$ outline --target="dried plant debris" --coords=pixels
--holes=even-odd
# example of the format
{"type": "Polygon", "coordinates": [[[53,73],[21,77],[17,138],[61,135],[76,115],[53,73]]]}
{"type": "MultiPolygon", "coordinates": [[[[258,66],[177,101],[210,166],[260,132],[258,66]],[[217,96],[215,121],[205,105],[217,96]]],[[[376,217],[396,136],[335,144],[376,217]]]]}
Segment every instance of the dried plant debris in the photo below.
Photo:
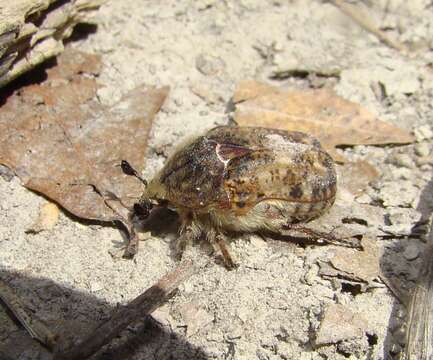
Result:
{"type": "Polygon", "coordinates": [[[133,90],[111,108],[103,107],[96,99],[97,84],[95,77],[102,66],[99,57],[72,50],[68,50],[58,58],[58,65],[48,70],[47,80],[40,84],[31,85],[21,89],[7,99],[5,104],[0,110],[0,141],[2,145],[0,152],[0,163],[6,165],[16,173],[27,188],[40,192],[56,202],[73,214],[81,218],[105,221],[119,220],[127,216],[126,208],[132,205],[141,192],[141,184],[133,178],[123,174],[119,165],[122,159],[126,159],[141,172],[143,165],[143,158],[147,144],[148,134],[154,117],[162,105],[169,89],[141,86],[133,90]]]}
{"type": "Polygon", "coordinates": [[[411,134],[386,122],[378,120],[367,110],[359,105],[344,99],[325,89],[305,91],[287,90],[256,82],[252,80],[239,82],[233,98],[236,108],[234,119],[240,126],[259,126],[282,129],[293,131],[302,131],[310,134],[318,138],[324,147],[333,157],[337,161],[344,162],[344,157],[336,151],[335,147],[342,146],[359,145],[404,144],[413,142],[414,138],[411,134]]]}
{"type": "Polygon", "coordinates": [[[74,27],[79,23],[93,23],[92,16],[105,0],[82,0],[78,1],[66,0],[20,0],[18,1],[2,1],[0,5],[0,87],[4,85],[48,59],[59,54],[64,50],[63,41],[71,35],[74,27]]]}
{"type": "Polygon", "coordinates": [[[40,210],[39,216],[27,231],[29,233],[38,233],[44,231],[51,230],[55,226],[58,221],[60,212],[59,207],[54,203],[50,202],[43,205],[40,210]]]}
{"type": "Polygon", "coordinates": [[[371,205],[361,204],[357,203],[351,193],[341,187],[337,192],[337,196],[334,205],[322,216],[305,225],[318,234],[327,234],[343,243],[345,240],[349,246],[351,243],[353,247],[361,247],[360,241],[365,236],[375,237],[382,234],[379,228],[383,223],[383,209],[371,205]]]}
{"type": "Polygon", "coordinates": [[[348,162],[341,166],[337,168],[338,173],[340,182],[340,186],[346,189],[350,192],[356,197],[357,197],[363,194],[368,185],[379,178],[379,173],[375,167],[368,162],[363,160],[360,160],[352,162],[348,162]]]}

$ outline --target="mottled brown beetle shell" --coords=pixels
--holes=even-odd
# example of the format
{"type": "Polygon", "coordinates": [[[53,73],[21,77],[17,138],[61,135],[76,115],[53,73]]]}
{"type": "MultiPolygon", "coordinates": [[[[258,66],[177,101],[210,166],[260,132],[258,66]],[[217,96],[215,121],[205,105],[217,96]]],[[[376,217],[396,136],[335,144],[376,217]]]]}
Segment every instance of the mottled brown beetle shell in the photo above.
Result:
{"type": "Polygon", "coordinates": [[[306,221],[318,216],[334,202],[336,191],[336,176],[334,164],[331,157],[325,152],[318,141],[312,137],[300,132],[289,132],[281,130],[252,127],[237,127],[221,126],[211,130],[180,148],[166,163],[162,170],[153,178],[143,198],[168,201],[171,207],[191,211],[196,213],[230,211],[237,216],[243,216],[251,209],[261,202],[274,200],[290,204],[291,221],[306,221]]]}

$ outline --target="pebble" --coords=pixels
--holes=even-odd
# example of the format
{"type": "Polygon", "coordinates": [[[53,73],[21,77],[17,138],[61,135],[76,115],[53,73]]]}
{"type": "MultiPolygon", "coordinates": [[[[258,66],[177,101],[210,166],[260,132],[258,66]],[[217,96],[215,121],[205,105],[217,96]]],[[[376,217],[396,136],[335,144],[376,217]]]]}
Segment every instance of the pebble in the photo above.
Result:
{"type": "Polygon", "coordinates": [[[387,162],[396,166],[406,168],[413,168],[414,164],[414,163],[411,157],[407,154],[397,154],[390,156],[387,160],[387,162]]]}
{"type": "Polygon", "coordinates": [[[396,342],[401,345],[405,345],[406,341],[406,331],[404,327],[402,326],[401,325],[393,334],[393,336],[396,342]]]}
{"type": "Polygon", "coordinates": [[[353,313],[349,308],[339,304],[331,304],[325,311],[319,328],[316,334],[316,344],[319,345],[337,343],[343,340],[350,339],[359,338],[363,336],[368,326],[367,322],[361,315],[353,313]]]}
{"type": "Polygon", "coordinates": [[[430,153],[430,147],[427,143],[424,142],[416,144],[414,148],[415,152],[416,155],[422,157],[428,156],[430,153]]]}
{"type": "Polygon", "coordinates": [[[211,76],[216,74],[220,72],[224,69],[225,65],[224,61],[222,59],[205,54],[201,54],[196,57],[195,62],[196,69],[204,75],[211,76]]]}
{"type": "Polygon", "coordinates": [[[317,265],[315,264],[314,263],[306,273],[305,272],[304,279],[305,283],[311,286],[312,285],[315,283],[317,276],[319,270],[317,265]]]}
{"type": "Polygon", "coordinates": [[[13,171],[7,167],[1,164],[0,165],[0,175],[6,182],[10,182],[13,179],[14,175],[13,171]]]}
{"type": "Polygon", "coordinates": [[[94,282],[90,283],[90,290],[92,293],[100,291],[104,289],[103,285],[98,282],[94,282]]]}
{"type": "Polygon", "coordinates": [[[414,133],[417,140],[419,142],[433,138],[433,132],[431,128],[431,126],[426,124],[418,127],[414,129],[414,133]]]}
{"type": "Polygon", "coordinates": [[[409,261],[415,260],[416,259],[419,257],[420,251],[419,247],[417,245],[413,243],[409,243],[406,247],[403,253],[404,258],[409,261]]]}
{"type": "MultiPolygon", "coordinates": [[[[429,156],[422,157],[417,159],[416,164],[421,168],[422,166],[429,165],[433,164],[433,156],[431,155],[427,155],[429,156]]],[[[428,168],[424,169],[427,170],[428,170],[428,168]]]]}
{"type": "Polygon", "coordinates": [[[251,245],[257,248],[266,248],[268,245],[262,238],[258,236],[253,235],[250,237],[250,241],[251,245]]]}
{"type": "Polygon", "coordinates": [[[210,323],[214,320],[214,316],[209,313],[195,302],[190,302],[184,304],[180,306],[179,311],[186,326],[187,324],[187,335],[188,337],[197,333],[204,327],[210,323]]]}

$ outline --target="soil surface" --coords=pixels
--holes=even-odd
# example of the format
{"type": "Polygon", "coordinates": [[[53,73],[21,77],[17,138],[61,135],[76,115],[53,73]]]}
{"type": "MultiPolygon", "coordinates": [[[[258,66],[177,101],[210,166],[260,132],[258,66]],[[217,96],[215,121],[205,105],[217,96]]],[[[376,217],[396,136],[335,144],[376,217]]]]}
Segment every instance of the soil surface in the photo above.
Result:
{"type": "MultiPolygon", "coordinates": [[[[142,83],[171,86],[169,97],[155,120],[147,154],[142,155],[146,164],[145,177],[151,177],[164,163],[176,143],[218,125],[230,123],[231,99],[237,81],[251,78],[290,89],[331,87],[341,96],[364,106],[380,118],[416,134],[416,143],[404,146],[354,146],[340,150],[348,159],[366,159],[378,169],[380,176],[357,201],[379,207],[390,235],[378,240],[381,272],[404,293],[412,288],[417,278],[428,231],[422,220],[428,219],[432,208],[433,28],[433,4],[426,0],[389,0],[354,2],[387,36],[406,44],[407,54],[385,45],[330,3],[306,0],[178,1],[118,1],[106,3],[97,14],[98,29],[76,39],[67,46],[102,55],[103,67],[99,80],[104,86],[98,90],[98,99],[105,104],[113,104],[125,93],[142,83]]],[[[336,247],[297,244],[255,235],[235,237],[230,245],[239,268],[228,272],[218,258],[182,285],[178,294],[149,317],[130,327],[97,354],[93,359],[270,359],[390,359],[398,357],[405,344],[404,323],[406,310],[380,281],[366,291],[352,282],[337,278],[329,280],[319,276],[319,261],[331,256],[336,247]]],[[[137,256],[132,260],[119,259],[116,254],[126,243],[118,228],[83,222],[63,213],[54,229],[36,234],[26,233],[47,200],[21,186],[19,180],[2,169],[0,180],[0,274],[50,327],[61,332],[81,334],[103,318],[119,304],[128,302],[154,283],[177,263],[172,247],[176,234],[176,223],[167,215],[151,233],[144,234],[137,256]]],[[[0,356],[16,359],[49,359],[50,355],[0,308],[0,356]]],[[[210,256],[206,247],[194,246],[196,257],[210,256]]]]}

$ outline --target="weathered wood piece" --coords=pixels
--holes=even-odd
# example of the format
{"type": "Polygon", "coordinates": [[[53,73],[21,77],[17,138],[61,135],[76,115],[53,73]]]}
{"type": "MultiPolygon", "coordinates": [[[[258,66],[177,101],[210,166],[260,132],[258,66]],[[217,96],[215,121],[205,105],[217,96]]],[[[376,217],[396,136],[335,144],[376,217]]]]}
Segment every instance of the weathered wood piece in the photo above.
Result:
{"type": "MultiPolygon", "coordinates": [[[[38,318],[37,314],[34,314],[26,310],[24,306],[12,288],[4,281],[0,278],[0,298],[3,302],[27,331],[33,339],[37,340],[44,345],[51,349],[56,345],[56,335],[38,318]]],[[[0,359],[3,359],[3,354],[0,353],[0,359]]]]}
{"type": "Polygon", "coordinates": [[[70,36],[75,25],[83,22],[92,24],[92,15],[105,0],[0,0],[0,88],[19,76],[50,58],[59,55],[63,50],[63,40],[70,36]]]}
{"type": "Polygon", "coordinates": [[[193,262],[189,259],[181,262],[177,268],[164,276],[154,285],[149,288],[143,293],[126,305],[115,310],[109,319],[100,324],[90,333],[85,336],[75,344],[67,343],[71,340],[64,336],[63,343],[59,341],[58,347],[55,351],[53,360],[82,360],[86,359],[95,353],[103,346],[109,342],[130,324],[142,319],[163,304],[172,296],[179,286],[182,283],[205,266],[207,262],[204,260],[193,262]]]}

